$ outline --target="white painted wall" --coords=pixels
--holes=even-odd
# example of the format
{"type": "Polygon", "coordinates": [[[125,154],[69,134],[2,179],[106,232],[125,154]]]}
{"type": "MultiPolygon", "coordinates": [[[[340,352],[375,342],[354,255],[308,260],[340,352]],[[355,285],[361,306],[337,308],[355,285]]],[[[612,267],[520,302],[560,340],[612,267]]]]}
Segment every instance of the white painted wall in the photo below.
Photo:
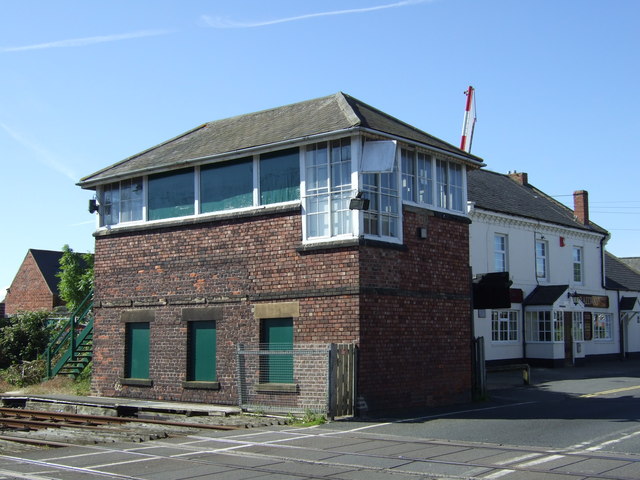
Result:
{"type": "MultiPolygon", "coordinates": [[[[470,228],[470,258],[473,275],[494,272],[494,234],[507,235],[508,269],[513,288],[523,289],[525,299],[538,285],[569,285],[568,291],[588,295],[610,295],[609,308],[604,310],[574,305],[566,299],[559,299],[558,303],[566,304],[564,308],[569,310],[613,313],[614,332],[612,340],[598,340],[581,342],[580,352],[574,347],[575,358],[619,352],[619,337],[617,317],[617,298],[615,293],[605,291],[602,284],[602,236],[578,229],[573,229],[519,217],[500,214],[471,207],[469,214],[472,221],[470,228]],[[535,277],[535,239],[544,239],[548,246],[548,280],[542,281],[535,277]],[[583,248],[583,282],[577,283],[573,280],[573,246],[583,248]]],[[[522,358],[523,354],[522,307],[518,304],[512,304],[512,309],[520,311],[519,342],[491,342],[491,310],[486,310],[484,318],[480,318],[478,310],[474,311],[475,335],[484,337],[486,360],[522,358]]],[[[564,342],[551,343],[528,343],[526,347],[527,358],[564,358],[564,342]]],[[[640,339],[638,335],[638,349],[640,351],[640,339]]]]}

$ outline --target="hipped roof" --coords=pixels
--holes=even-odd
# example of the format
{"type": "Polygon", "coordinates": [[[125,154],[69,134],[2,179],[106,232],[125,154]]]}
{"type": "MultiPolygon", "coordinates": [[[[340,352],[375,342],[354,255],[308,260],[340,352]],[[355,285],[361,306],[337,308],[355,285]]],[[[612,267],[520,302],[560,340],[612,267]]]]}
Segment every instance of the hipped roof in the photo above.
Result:
{"type": "Polygon", "coordinates": [[[469,165],[478,167],[483,164],[481,159],[366,104],[346,94],[340,92],[329,96],[262,111],[215,121],[204,124],[178,136],[81,179],[79,185],[85,188],[92,188],[99,184],[117,179],[184,166],[220,155],[238,153],[254,148],[287,142],[301,141],[308,137],[351,129],[365,129],[402,138],[454,155],[469,165]]]}

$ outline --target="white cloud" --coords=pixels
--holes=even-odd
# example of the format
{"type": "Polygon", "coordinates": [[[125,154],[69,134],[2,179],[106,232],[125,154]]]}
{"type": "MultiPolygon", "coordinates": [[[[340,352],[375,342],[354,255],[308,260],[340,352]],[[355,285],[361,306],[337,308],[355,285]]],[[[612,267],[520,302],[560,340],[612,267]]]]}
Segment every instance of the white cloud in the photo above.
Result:
{"type": "Polygon", "coordinates": [[[167,35],[174,32],[171,30],[145,30],[141,31],[128,33],[72,39],[63,40],[25,46],[9,47],[0,47],[0,52],[12,52],[43,49],[58,48],[80,47],[94,44],[111,42],[146,37],[167,35]]]}
{"type": "Polygon", "coordinates": [[[4,130],[8,135],[18,143],[35,154],[35,159],[42,164],[51,169],[67,177],[75,182],[79,179],[72,170],[61,162],[51,153],[39,145],[22,134],[14,130],[5,124],[0,123],[0,128],[4,130]]]}
{"type": "Polygon", "coordinates": [[[326,16],[331,16],[371,12],[385,9],[405,7],[407,6],[434,1],[435,0],[405,0],[394,3],[364,8],[349,9],[314,13],[265,21],[247,22],[240,22],[231,20],[217,16],[214,17],[206,15],[200,16],[206,25],[213,28],[252,28],[297,21],[326,16]]]}

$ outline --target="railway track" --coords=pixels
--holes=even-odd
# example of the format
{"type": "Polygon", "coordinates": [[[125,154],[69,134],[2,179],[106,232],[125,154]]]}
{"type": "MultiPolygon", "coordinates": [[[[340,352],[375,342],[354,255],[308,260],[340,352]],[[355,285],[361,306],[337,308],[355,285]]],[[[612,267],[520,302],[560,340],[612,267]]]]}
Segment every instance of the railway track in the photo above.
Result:
{"type": "Polygon", "coordinates": [[[76,444],[95,444],[122,441],[143,442],[186,433],[193,429],[236,430],[238,426],[204,423],[199,423],[163,420],[76,414],[2,407],[0,411],[0,440],[34,446],[58,447],[76,444]]]}

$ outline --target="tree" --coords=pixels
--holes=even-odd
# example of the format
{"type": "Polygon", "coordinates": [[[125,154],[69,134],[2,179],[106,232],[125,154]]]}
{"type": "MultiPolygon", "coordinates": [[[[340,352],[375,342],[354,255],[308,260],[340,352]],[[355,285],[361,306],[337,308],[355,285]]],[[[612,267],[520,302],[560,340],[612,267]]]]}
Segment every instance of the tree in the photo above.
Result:
{"type": "Polygon", "coordinates": [[[60,260],[60,270],[57,276],[60,280],[58,286],[61,299],[65,302],[68,310],[72,311],[76,309],[93,288],[93,254],[80,254],[73,251],[68,245],[64,245],[63,250],[63,254],[60,260]]]}

